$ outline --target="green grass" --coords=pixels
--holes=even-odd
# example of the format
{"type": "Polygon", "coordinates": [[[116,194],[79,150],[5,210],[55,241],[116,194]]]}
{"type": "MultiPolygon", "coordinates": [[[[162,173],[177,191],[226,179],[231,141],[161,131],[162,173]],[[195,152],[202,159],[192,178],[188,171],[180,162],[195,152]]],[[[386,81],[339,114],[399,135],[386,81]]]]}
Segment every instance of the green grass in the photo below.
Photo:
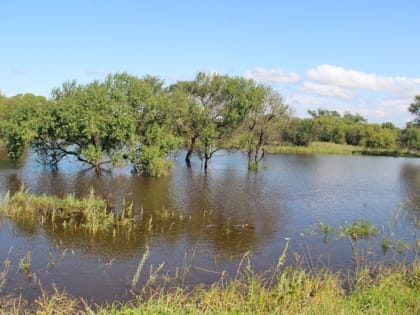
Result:
{"type": "Polygon", "coordinates": [[[105,231],[111,231],[122,225],[126,226],[133,224],[131,206],[124,207],[120,215],[116,215],[110,208],[106,201],[94,195],[93,189],[87,198],[77,198],[71,194],[61,198],[54,196],[48,196],[44,195],[40,196],[29,194],[22,189],[11,196],[7,195],[3,200],[0,209],[0,214],[17,222],[21,222],[35,224],[47,224],[54,228],[71,229],[82,229],[93,234],[105,231]]]}
{"type": "Polygon", "coordinates": [[[402,265],[376,268],[374,272],[367,268],[360,269],[352,276],[345,276],[324,270],[313,273],[296,268],[289,267],[269,276],[255,275],[249,267],[245,267],[240,277],[229,280],[223,279],[210,286],[198,286],[191,290],[178,287],[168,288],[148,288],[145,294],[135,295],[130,302],[105,305],[92,305],[83,300],[71,297],[65,292],[56,290],[49,294],[41,288],[41,294],[32,304],[20,298],[8,296],[0,298],[1,314],[166,314],[368,314],[420,314],[420,306],[418,299],[420,292],[420,264],[414,263],[410,267],[402,265]]]}
{"type": "Polygon", "coordinates": [[[281,145],[273,146],[266,146],[265,148],[268,153],[298,154],[326,154],[349,155],[354,154],[355,151],[358,151],[363,149],[362,147],[331,143],[327,142],[313,142],[308,146],[281,145]]]}
{"type": "Polygon", "coordinates": [[[352,224],[343,226],[343,231],[345,235],[349,236],[354,240],[356,240],[360,238],[364,239],[368,239],[370,237],[379,233],[379,229],[374,225],[364,220],[357,220],[352,224]]]}
{"type": "Polygon", "coordinates": [[[338,144],[327,142],[312,142],[309,146],[277,145],[265,146],[266,152],[271,153],[296,154],[323,154],[346,155],[362,155],[381,156],[404,157],[420,157],[420,153],[399,149],[392,150],[386,149],[369,149],[359,146],[355,146],[343,144],[338,144]]]}

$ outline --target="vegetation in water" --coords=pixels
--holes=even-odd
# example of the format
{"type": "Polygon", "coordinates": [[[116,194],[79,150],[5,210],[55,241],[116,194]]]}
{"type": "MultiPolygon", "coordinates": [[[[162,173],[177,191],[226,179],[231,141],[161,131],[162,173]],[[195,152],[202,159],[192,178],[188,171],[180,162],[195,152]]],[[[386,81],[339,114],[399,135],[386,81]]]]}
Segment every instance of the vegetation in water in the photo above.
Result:
{"type": "Polygon", "coordinates": [[[0,142],[5,145],[10,159],[16,160],[22,157],[26,149],[33,149],[42,164],[57,168],[62,159],[69,157],[91,166],[99,174],[103,169],[119,165],[130,165],[133,172],[151,176],[161,176],[169,174],[172,163],[170,158],[177,150],[186,150],[185,162],[190,166],[194,153],[202,160],[203,166],[206,170],[210,161],[220,149],[239,149],[247,154],[249,168],[255,171],[266,152],[340,153],[397,156],[419,156],[420,142],[420,128],[418,116],[420,96],[407,109],[417,117],[402,130],[388,122],[377,124],[368,123],[364,117],[347,112],[341,114],[336,111],[321,109],[308,111],[311,118],[293,118],[292,110],[284,101],[280,93],[269,87],[244,78],[210,73],[198,73],[192,81],[180,81],[168,86],[159,78],[151,76],[138,77],[124,73],[117,73],[106,77],[103,81],[96,81],[86,84],[78,84],[74,81],[65,83],[60,87],[53,90],[51,99],[30,94],[18,95],[8,98],[0,95],[0,142]]]}
{"type": "Polygon", "coordinates": [[[342,231],[343,231],[345,235],[349,236],[354,240],[361,239],[359,238],[366,239],[370,237],[379,233],[379,229],[374,225],[364,220],[356,220],[353,224],[349,225],[345,225],[342,227],[342,231]]]}
{"type": "Polygon", "coordinates": [[[31,272],[30,271],[32,257],[31,259],[31,253],[29,250],[24,257],[19,260],[19,270],[20,270],[26,273],[27,276],[30,276],[31,272]]]}
{"type": "Polygon", "coordinates": [[[119,215],[113,212],[105,200],[95,196],[93,189],[87,198],[77,198],[71,194],[61,198],[54,196],[48,196],[44,195],[40,196],[29,194],[22,189],[11,196],[7,195],[0,210],[3,216],[11,218],[15,221],[29,223],[33,224],[38,223],[56,228],[68,229],[69,228],[79,228],[94,234],[102,231],[115,229],[122,225],[126,226],[131,224],[131,214],[129,207],[124,208],[119,215]]]}

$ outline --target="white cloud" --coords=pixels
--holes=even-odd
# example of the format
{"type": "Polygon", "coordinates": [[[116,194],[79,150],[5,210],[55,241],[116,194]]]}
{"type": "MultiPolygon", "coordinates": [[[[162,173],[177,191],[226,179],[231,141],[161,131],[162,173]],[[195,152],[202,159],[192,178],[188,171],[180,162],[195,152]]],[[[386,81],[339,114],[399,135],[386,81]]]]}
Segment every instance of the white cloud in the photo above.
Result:
{"type": "Polygon", "coordinates": [[[303,85],[302,89],[307,92],[313,93],[325,96],[340,97],[338,98],[350,99],[354,96],[352,92],[347,89],[342,88],[338,86],[328,85],[305,81],[303,85]]]}
{"type": "Polygon", "coordinates": [[[257,81],[268,83],[294,83],[299,82],[300,78],[298,74],[293,72],[287,72],[283,70],[279,69],[268,69],[260,67],[255,69],[245,72],[244,76],[247,78],[253,79],[257,81]]]}
{"type": "Polygon", "coordinates": [[[377,91],[386,91],[408,96],[409,95],[413,96],[420,92],[420,78],[391,77],[379,76],[377,75],[354,70],[346,69],[341,67],[325,64],[323,64],[307,71],[308,78],[321,83],[344,88],[357,89],[363,89],[377,91]]]}

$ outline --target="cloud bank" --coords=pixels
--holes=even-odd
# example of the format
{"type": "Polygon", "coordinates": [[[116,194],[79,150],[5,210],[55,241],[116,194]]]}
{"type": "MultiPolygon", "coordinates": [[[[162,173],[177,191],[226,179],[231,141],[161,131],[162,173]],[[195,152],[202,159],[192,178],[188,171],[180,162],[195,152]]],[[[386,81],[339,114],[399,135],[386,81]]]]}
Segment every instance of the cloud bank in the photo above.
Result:
{"type": "Polygon", "coordinates": [[[260,67],[249,71],[245,72],[244,76],[247,78],[252,79],[256,81],[267,83],[297,83],[300,79],[299,75],[293,72],[287,72],[283,70],[279,69],[268,69],[260,67]]]}
{"type": "Polygon", "coordinates": [[[327,64],[323,64],[307,71],[307,76],[314,81],[329,85],[352,89],[362,89],[374,91],[388,91],[401,94],[420,92],[420,78],[391,77],[387,77],[344,68],[327,64]]]}
{"type": "Polygon", "coordinates": [[[258,68],[245,72],[244,76],[260,82],[273,84],[285,98],[288,103],[294,107],[299,116],[305,116],[308,109],[324,108],[341,112],[348,111],[361,114],[371,122],[380,122],[391,121],[403,128],[406,122],[414,119],[407,109],[416,95],[420,95],[420,78],[409,78],[401,76],[384,76],[327,64],[322,64],[308,70],[301,74],[277,69],[258,68]]]}

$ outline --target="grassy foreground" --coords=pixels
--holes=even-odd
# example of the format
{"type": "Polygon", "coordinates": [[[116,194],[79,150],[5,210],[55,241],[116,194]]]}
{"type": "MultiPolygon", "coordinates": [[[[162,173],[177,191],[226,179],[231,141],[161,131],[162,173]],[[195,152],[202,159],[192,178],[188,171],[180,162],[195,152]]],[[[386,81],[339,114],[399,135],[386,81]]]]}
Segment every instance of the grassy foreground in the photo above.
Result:
{"type": "Polygon", "coordinates": [[[362,147],[343,144],[338,144],[327,142],[313,142],[308,146],[280,145],[265,146],[265,148],[268,153],[298,154],[324,154],[347,155],[362,155],[381,156],[404,157],[420,157],[420,153],[405,150],[397,149],[393,150],[383,149],[369,149],[362,147]]]}
{"type": "Polygon", "coordinates": [[[0,298],[0,314],[166,314],[368,314],[420,314],[420,266],[416,262],[410,267],[399,266],[383,267],[373,271],[366,268],[358,271],[355,275],[344,277],[324,270],[312,273],[290,268],[276,272],[272,276],[264,278],[247,270],[238,278],[230,280],[222,280],[209,287],[197,287],[192,290],[179,288],[153,289],[149,288],[146,295],[134,296],[132,301],[124,304],[100,305],[90,305],[83,300],[70,297],[64,292],[57,292],[50,294],[43,292],[32,304],[20,298],[8,296],[0,298]]]}

